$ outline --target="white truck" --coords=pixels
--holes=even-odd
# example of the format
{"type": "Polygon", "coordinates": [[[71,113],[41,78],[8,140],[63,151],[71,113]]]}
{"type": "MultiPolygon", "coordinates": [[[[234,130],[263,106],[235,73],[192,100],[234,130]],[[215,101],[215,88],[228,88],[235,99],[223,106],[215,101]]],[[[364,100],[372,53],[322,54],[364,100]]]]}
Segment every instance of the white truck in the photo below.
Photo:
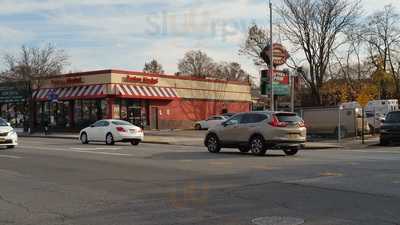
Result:
{"type": "MultiPolygon", "coordinates": [[[[379,130],[384,119],[387,113],[398,110],[399,106],[398,105],[398,100],[392,100],[377,100],[369,101],[368,104],[365,109],[365,117],[367,121],[370,128],[370,130],[379,131],[379,130]]],[[[345,109],[353,109],[355,110],[357,115],[360,116],[362,115],[362,108],[361,106],[358,102],[354,101],[352,102],[347,102],[342,104],[341,106],[345,109]]]]}
{"type": "Polygon", "coordinates": [[[380,129],[382,122],[383,121],[385,117],[389,112],[396,111],[399,109],[398,100],[392,99],[388,100],[374,100],[369,102],[365,110],[367,119],[369,124],[370,124],[370,127],[377,131],[380,129]]]}
{"type": "MultiPolygon", "coordinates": [[[[304,119],[307,129],[307,133],[311,134],[333,136],[337,137],[339,132],[339,107],[325,107],[321,108],[304,108],[300,110],[300,115],[304,119]]],[[[355,109],[349,109],[343,108],[340,112],[340,132],[342,137],[353,136],[360,135],[362,131],[362,121],[361,114],[355,109]]],[[[364,120],[364,133],[368,134],[370,131],[368,124],[366,120],[364,120]]]]}

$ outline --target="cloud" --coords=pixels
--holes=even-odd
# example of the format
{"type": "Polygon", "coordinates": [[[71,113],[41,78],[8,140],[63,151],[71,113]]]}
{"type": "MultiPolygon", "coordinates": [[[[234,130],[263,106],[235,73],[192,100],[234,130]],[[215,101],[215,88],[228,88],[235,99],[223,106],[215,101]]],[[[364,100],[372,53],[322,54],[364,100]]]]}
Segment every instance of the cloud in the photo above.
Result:
{"type": "MultiPolygon", "coordinates": [[[[268,23],[268,14],[267,1],[254,0],[159,0],[15,0],[0,0],[1,4],[0,13],[0,48],[8,51],[17,50],[21,44],[38,45],[51,42],[64,49],[71,57],[71,70],[85,70],[106,68],[141,69],[146,61],[156,58],[163,64],[167,72],[172,73],[176,72],[177,68],[176,64],[186,51],[193,49],[201,49],[218,61],[236,61],[241,63],[246,69],[254,74],[258,74],[258,70],[247,57],[238,55],[238,51],[248,27],[254,22],[265,27],[268,23]]],[[[395,4],[397,0],[363,0],[367,12],[371,12],[376,9],[390,3],[395,4]]],[[[274,1],[275,5],[280,2],[274,1]]]]}

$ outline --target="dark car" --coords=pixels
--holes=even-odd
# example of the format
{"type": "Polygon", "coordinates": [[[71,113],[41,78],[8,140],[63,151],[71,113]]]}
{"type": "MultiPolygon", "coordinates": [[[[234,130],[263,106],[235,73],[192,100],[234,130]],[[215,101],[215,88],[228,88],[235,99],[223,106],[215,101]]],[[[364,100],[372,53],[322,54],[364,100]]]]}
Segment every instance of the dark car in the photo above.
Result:
{"type": "Polygon", "coordinates": [[[386,118],[381,127],[380,144],[383,145],[388,145],[392,143],[393,142],[400,142],[400,111],[394,111],[396,112],[391,112],[387,114],[386,118]]]}

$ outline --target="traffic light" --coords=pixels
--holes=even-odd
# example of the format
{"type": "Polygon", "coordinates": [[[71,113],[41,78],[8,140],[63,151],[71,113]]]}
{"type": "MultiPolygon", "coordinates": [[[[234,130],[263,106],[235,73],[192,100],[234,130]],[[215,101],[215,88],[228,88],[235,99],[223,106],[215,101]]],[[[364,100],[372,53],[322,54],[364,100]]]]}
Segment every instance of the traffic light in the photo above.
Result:
{"type": "Polygon", "coordinates": [[[269,85],[268,87],[269,83],[269,73],[268,75],[269,71],[267,70],[262,70],[261,73],[260,83],[260,87],[261,95],[267,95],[268,93],[269,85]]]}

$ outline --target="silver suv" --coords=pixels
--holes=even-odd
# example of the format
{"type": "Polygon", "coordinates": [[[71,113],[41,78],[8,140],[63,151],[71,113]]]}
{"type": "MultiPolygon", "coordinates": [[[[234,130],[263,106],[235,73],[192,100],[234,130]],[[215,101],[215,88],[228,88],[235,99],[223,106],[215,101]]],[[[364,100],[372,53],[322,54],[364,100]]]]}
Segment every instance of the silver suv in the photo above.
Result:
{"type": "Polygon", "coordinates": [[[207,147],[209,152],[214,153],[220,152],[221,148],[237,148],[242,152],[247,152],[251,151],[254,155],[264,155],[268,149],[280,149],[284,151],[286,155],[295,155],[304,145],[306,141],[306,128],[303,120],[294,113],[288,112],[274,112],[266,111],[264,112],[257,112],[241,113],[237,114],[221,124],[209,129],[204,141],[205,146],[207,147]]]}

